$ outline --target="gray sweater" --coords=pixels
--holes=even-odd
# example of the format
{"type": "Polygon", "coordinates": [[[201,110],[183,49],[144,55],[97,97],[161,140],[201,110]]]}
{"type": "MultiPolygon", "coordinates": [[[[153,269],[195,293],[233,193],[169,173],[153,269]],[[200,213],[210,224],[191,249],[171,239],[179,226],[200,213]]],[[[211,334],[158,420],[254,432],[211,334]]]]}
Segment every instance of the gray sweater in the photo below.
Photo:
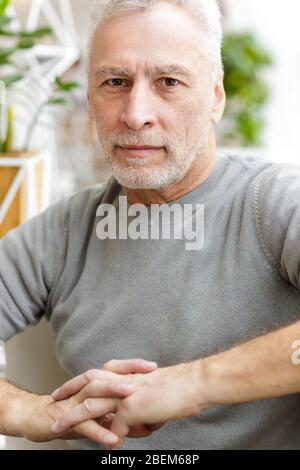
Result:
{"type": "MultiPolygon", "coordinates": [[[[173,203],[199,203],[205,206],[205,238],[202,250],[190,251],[185,249],[186,240],[129,240],[101,240],[96,236],[97,209],[101,203],[113,203],[118,211],[118,197],[123,190],[113,177],[104,186],[97,185],[65,198],[19,228],[12,231],[0,242],[0,339],[6,341],[31,324],[35,324],[45,315],[56,334],[58,361],[72,377],[112,359],[141,357],[158,362],[161,367],[190,361],[222,351],[300,319],[300,166],[274,163],[254,157],[219,154],[213,172],[203,184],[173,203]]],[[[168,423],[150,437],[141,439],[125,439],[125,449],[300,449],[300,394],[235,406],[215,407],[196,417],[168,423]]],[[[103,448],[87,440],[75,442],[76,448],[103,448]]]]}

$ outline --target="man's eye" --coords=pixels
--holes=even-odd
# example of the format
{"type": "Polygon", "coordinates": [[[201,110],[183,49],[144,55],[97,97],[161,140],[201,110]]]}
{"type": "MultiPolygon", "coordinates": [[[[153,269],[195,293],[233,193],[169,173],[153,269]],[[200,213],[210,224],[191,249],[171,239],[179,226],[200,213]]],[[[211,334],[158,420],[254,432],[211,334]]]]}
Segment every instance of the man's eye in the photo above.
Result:
{"type": "Polygon", "coordinates": [[[124,80],[119,78],[116,78],[108,80],[104,83],[110,85],[112,85],[110,86],[117,88],[115,87],[120,87],[122,83],[123,81],[124,83],[124,80]]]}
{"type": "Polygon", "coordinates": [[[174,84],[175,81],[177,85],[180,82],[176,79],[172,78],[163,78],[162,80],[166,82],[167,89],[168,88],[173,88],[175,87],[171,85],[175,85],[174,84]]]}
{"type": "MultiPolygon", "coordinates": [[[[109,80],[108,80],[104,83],[106,84],[113,87],[114,88],[118,88],[122,86],[122,83],[128,82],[126,80],[119,78],[114,78],[109,80]]],[[[167,88],[175,88],[175,84],[176,86],[179,84],[179,80],[172,78],[166,77],[168,78],[164,78],[160,79],[160,82],[165,82],[167,88]]]]}

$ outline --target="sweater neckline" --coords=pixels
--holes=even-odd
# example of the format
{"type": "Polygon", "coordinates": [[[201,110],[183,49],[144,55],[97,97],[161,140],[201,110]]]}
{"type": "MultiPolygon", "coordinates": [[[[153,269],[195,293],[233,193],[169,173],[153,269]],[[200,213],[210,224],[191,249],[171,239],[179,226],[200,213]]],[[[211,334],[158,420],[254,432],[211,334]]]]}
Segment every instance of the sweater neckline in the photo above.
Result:
{"type": "MultiPolygon", "coordinates": [[[[180,204],[180,205],[197,202],[204,202],[209,196],[216,186],[220,179],[223,173],[224,168],[226,163],[226,157],[222,152],[217,152],[217,154],[213,168],[207,179],[191,191],[187,193],[183,196],[167,203],[166,204],[170,206],[174,204],[180,204]]],[[[124,188],[120,186],[119,196],[125,196],[124,188]]],[[[144,206],[150,210],[152,206],[144,206]]],[[[127,201],[128,208],[132,205],[127,201]]]]}

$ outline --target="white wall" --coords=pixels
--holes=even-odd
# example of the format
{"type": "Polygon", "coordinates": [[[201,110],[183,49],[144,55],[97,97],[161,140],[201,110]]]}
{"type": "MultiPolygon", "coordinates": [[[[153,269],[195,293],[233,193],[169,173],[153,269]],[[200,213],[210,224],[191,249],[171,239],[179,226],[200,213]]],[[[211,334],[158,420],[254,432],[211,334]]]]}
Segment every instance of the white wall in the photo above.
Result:
{"type": "Polygon", "coordinates": [[[299,26],[300,16],[300,0],[294,0],[246,0],[225,0],[226,16],[226,28],[238,30],[251,30],[257,33],[258,37],[270,51],[274,58],[275,63],[271,71],[266,74],[266,79],[271,87],[272,96],[265,113],[267,124],[265,135],[265,140],[268,156],[273,160],[290,162],[300,164],[300,142],[299,138],[300,124],[300,30],[299,26]]]}

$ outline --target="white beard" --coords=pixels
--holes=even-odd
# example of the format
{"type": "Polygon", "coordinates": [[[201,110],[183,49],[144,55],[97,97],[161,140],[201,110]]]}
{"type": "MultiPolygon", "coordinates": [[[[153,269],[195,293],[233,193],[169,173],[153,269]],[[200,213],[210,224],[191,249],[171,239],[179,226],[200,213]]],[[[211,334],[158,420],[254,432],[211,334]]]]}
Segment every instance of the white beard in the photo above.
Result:
{"type": "Polygon", "coordinates": [[[102,131],[99,125],[98,130],[99,139],[102,144],[106,160],[115,178],[121,186],[133,189],[156,189],[165,188],[181,180],[187,174],[194,162],[202,156],[208,145],[211,126],[211,122],[200,118],[199,121],[206,123],[192,135],[192,141],[188,148],[181,145],[174,146],[174,150],[170,149],[169,145],[160,139],[146,137],[142,140],[140,135],[135,138],[131,137],[118,136],[102,131]],[[138,159],[134,160],[124,159],[125,164],[121,164],[113,152],[116,144],[123,146],[140,145],[159,146],[164,147],[165,156],[158,168],[151,168],[147,159],[138,159]]]}

